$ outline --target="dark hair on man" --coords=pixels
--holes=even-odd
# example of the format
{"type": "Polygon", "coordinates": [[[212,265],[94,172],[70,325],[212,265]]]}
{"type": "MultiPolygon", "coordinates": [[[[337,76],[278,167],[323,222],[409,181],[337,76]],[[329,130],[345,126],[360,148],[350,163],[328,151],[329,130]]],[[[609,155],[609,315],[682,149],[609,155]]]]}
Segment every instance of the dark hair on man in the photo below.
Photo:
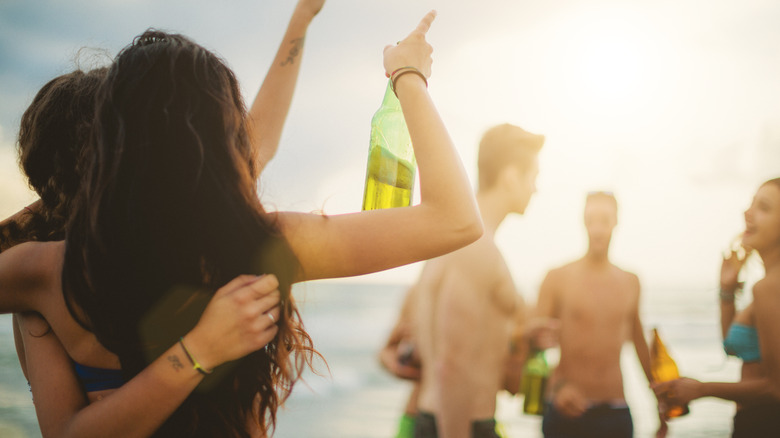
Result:
{"type": "Polygon", "coordinates": [[[133,377],[193,327],[216,290],[239,274],[276,274],[282,296],[278,335],[266,348],[215,369],[154,436],[221,437],[248,437],[247,421],[255,421],[264,433],[275,424],[276,410],[313,356],[312,341],[303,328],[290,288],[301,267],[273,218],[261,207],[255,183],[257,173],[245,120],[246,111],[235,75],[217,56],[183,36],[149,29],[119,53],[97,95],[97,107],[90,153],[87,157],[85,186],[76,203],[67,232],[63,287],[71,315],[94,332],[101,343],[119,356],[125,378],[133,377]]]}
{"type": "Polygon", "coordinates": [[[33,211],[26,212],[18,220],[9,222],[0,229],[0,248],[4,249],[24,241],[51,241],[64,239],[64,229],[72,202],[80,186],[81,176],[81,156],[89,139],[95,111],[95,96],[108,68],[98,68],[87,72],[78,70],[56,77],[44,85],[38,92],[22,117],[17,144],[20,167],[28,179],[28,185],[41,197],[41,206],[33,211]]]}
{"type": "Polygon", "coordinates": [[[519,127],[506,123],[492,127],[486,131],[480,142],[478,155],[479,189],[489,189],[496,181],[501,171],[508,165],[516,165],[523,171],[528,170],[544,143],[545,139],[544,135],[532,134],[519,127]]]}

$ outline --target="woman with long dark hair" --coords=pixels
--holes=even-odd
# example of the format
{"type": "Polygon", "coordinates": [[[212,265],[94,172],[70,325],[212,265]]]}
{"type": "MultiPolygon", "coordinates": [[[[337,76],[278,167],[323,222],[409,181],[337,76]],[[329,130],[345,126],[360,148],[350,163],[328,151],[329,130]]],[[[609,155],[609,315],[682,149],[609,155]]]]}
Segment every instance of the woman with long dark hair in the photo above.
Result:
{"type": "MultiPolygon", "coordinates": [[[[30,311],[14,315],[14,331],[22,370],[30,383],[42,434],[46,436],[85,436],[85,430],[116,436],[117,432],[137,431],[141,434],[165,420],[194,388],[199,381],[199,375],[172,374],[168,364],[178,353],[169,354],[149,367],[108,403],[86,407],[88,400],[100,400],[124,383],[118,372],[110,369],[98,369],[71,362],[45,320],[38,313],[30,311]],[[139,382],[142,389],[164,395],[167,403],[173,401],[168,410],[160,407],[140,421],[124,422],[120,419],[135,407],[147,407],[133,392],[138,392],[139,382]],[[175,394],[180,391],[178,404],[175,394]]],[[[89,139],[94,112],[95,95],[108,69],[102,68],[84,72],[79,70],[54,78],[41,88],[22,117],[18,146],[21,166],[31,186],[41,199],[1,224],[3,250],[25,241],[54,241],[63,239],[65,221],[80,183],[79,164],[85,142],[89,139]]],[[[196,327],[186,335],[191,348],[198,349],[217,364],[236,359],[265,346],[276,335],[276,327],[269,318],[278,317],[279,294],[275,277],[259,278],[242,276],[217,291],[196,327]],[[211,343],[204,349],[204,333],[209,337],[217,336],[228,342],[211,343]],[[239,310],[247,299],[258,303],[253,311],[239,310]]],[[[55,319],[70,316],[62,304],[55,319]]],[[[94,337],[84,331],[84,341],[94,337]]]]}
{"type": "Polygon", "coordinates": [[[766,275],[753,286],[753,302],[740,312],[735,311],[734,301],[740,264],[736,259],[736,253],[724,260],[721,275],[720,299],[724,346],[728,354],[741,358],[743,362],[740,382],[701,382],[694,379],[686,378],[654,385],[655,392],[666,398],[670,404],[684,405],[693,400],[703,397],[716,397],[737,402],[737,409],[733,424],[733,438],[765,438],[776,437],[780,428],[780,326],[780,222],[780,177],[762,183],[745,213],[745,231],[742,238],[742,245],[755,250],[763,261],[766,275]]]}
{"type": "MultiPolygon", "coordinates": [[[[194,388],[202,375],[196,372],[182,379],[180,374],[171,375],[169,365],[187,360],[180,350],[160,357],[135,378],[124,384],[120,370],[90,367],[72,361],[48,323],[36,311],[14,314],[14,333],[22,369],[30,384],[41,431],[44,436],[146,436],[165,420],[194,388]],[[148,411],[149,403],[161,394],[165,397],[157,402],[153,411],[148,411]],[[87,404],[98,400],[104,400],[98,404],[87,404]]],[[[19,161],[31,187],[42,198],[0,224],[0,252],[24,241],[55,241],[64,238],[64,225],[81,182],[81,163],[93,124],[96,93],[108,69],[100,68],[90,71],[79,70],[56,77],[41,88],[22,117],[18,143],[19,161]]],[[[185,335],[189,349],[216,365],[264,346],[277,333],[273,318],[278,318],[278,294],[276,278],[271,274],[262,278],[240,276],[216,292],[192,334],[185,335]],[[236,306],[247,299],[254,303],[254,309],[237,311],[236,306]],[[219,342],[203,345],[203,334],[218,338],[219,342]]],[[[297,80],[306,29],[323,5],[324,0],[300,0],[294,11],[281,45],[247,117],[247,125],[253,128],[257,161],[263,165],[275,154],[297,80]]],[[[68,319],[68,311],[63,304],[58,316],[68,319]]],[[[93,336],[87,332],[83,332],[82,344],[93,336]]]]}
{"type": "MultiPolygon", "coordinates": [[[[14,331],[22,370],[29,381],[43,436],[86,436],[87,432],[113,435],[135,431],[141,435],[148,434],[170,415],[199,382],[198,372],[188,376],[170,373],[169,361],[180,352],[167,355],[151,365],[110,401],[86,407],[88,402],[103,399],[124,383],[116,370],[97,369],[72,362],[46,321],[36,311],[14,314],[14,331]],[[165,395],[168,410],[158,404],[153,412],[127,422],[120,420],[135,408],[148,406],[149,392],[165,395]],[[147,393],[138,393],[139,384],[147,393]]],[[[76,71],[56,77],[43,86],[23,115],[18,143],[20,163],[30,185],[39,194],[40,200],[0,224],[2,251],[25,241],[54,241],[63,239],[65,221],[80,183],[79,165],[84,145],[88,141],[94,114],[95,95],[108,69],[100,68],[89,71],[76,71]]],[[[279,296],[276,279],[271,275],[263,278],[241,276],[219,290],[210,303],[196,327],[186,335],[192,349],[198,349],[217,364],[236,359],[265,346],[276,335],[276,327],[269,318],[277,316],[279,296]],[[230,341],[203,345],[204,334],[220,337],[230,341]],[[257,302],[256,308],[250,313],[240,307],[248,299],[257,302]]],[[[57,314],[68,318],[68,311],[63,304],[57,314]]],[[[84,340],[94,337],[84,331],[84,340]]]]}
{"type": "Polygon", "coordinates": [[[19,164],[27,179],[29,185],[38,195],[40,199],[5,221],[0,222],[0,252],[24,241],[51,241],[64,239],[66,222],[81,181],[80,161],[86,141],[90,138],[95,106],[95,96],[108,68],[98,68],[88,71],[77,70],[52,79],[41,88],[21,118],[18,142],[19,164]]]}
{"type": "MultiPolygon", "coordinates": [[[[418,74],[395,77],[395,88],[404,110],[420,168],[422,203],[415,207],[330,217],[302,214],[264,213],[255,194],[256,162],[235,77],[216,56],[181,36],[152,31],[145,33],[118,56],[99,95],[93,163],[89,166],[87,184],[69,226],[66,244],[25,244],[12,249],[18,255],[8,261],[0,255],[0,280],[16,299],[31,289],[41,294],[53,288],[50,272],[62,265],[62,291],[74,317],[96,334],[102,345],[117,354],[124,374],[130,378],[192,328],[217,286],[242,273],[273,273],[279,278],[282,297],[278,337],[264,350],[252,354],[228,367],[219,367],[203,381],[203,392],[193,395],[157,433],[161,436],[261,436],[273,424],[278,403],[286,396],[312,353],[310,340],[300,324],[288,286],[294,281],[368,273],[443,254],[476,239],[482,230],[467,178],[445,129],[418,74]],[[37,266],[25,266],[20,260],[36,256],[37,266]]],[[[388,74],[402,67],[415,67],[423,78],[430,74],[430,47],[423,38],[434,16],[430,13],[409,37],[385,51],[385,67],[388,74]]],[[[76,329],[43,314],[57,333],[76,329]]],[[[62,341],[71,358],[84,352],[62,341]]],[[[31,306],[23,298],[15,303],[18,307],[31,306]]],[[[200,363],[202,372],[210,371],[209,363],[200,363]]]]}

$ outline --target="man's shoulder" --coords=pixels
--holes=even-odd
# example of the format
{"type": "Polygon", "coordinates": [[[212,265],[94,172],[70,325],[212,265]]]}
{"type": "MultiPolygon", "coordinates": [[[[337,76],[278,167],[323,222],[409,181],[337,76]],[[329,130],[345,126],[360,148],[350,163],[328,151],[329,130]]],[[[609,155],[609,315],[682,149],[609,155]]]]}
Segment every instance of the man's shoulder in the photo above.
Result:
{"type": "Polygon", "coordinates": [[[548,271],[548,277],[553,278],[559,278],[569,276],[574,274],[577,268],[579,261],[572,261],[567,263],[553,268],[548,271]]]}
{"type": "Polygon", "coordinates": [[[429,262],[437,264],[437,270],[443,275],[451,279],[456,277],[458,282],[468,289],[477,288],[481,290],[489,289],[505,283],[512,283],[511,275],[502,254],[493,242],[481,239],[473,244],[429,262]]]}
{"type": "Polygon", "coordinates": [[[624,281],[630,282],[632,284],[639,284],[639,278],[634,272],[628,271],[613,264],[614,269],[616,277],[624,281]]]}

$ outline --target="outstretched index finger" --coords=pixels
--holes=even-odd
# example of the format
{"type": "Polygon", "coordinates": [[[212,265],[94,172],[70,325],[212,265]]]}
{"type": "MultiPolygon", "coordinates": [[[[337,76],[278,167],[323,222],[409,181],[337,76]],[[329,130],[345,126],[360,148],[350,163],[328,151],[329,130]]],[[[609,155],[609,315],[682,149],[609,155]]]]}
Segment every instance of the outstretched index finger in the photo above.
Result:
{"type": "Polygon", "coordinates": [[[430,28],[432,23],[437,15],[437,12],[434,10],[429,11],[422,19],[418,25],[412,33],[419,32],[424,36],[428,32],[430,28]]]}

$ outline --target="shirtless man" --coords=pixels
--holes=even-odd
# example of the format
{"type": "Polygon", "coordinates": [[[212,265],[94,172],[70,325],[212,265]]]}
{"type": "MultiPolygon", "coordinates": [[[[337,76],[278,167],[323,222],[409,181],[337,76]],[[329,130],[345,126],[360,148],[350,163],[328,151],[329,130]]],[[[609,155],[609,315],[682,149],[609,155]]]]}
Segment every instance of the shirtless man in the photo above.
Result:
{"type": "MultiPolygon", "coordinates": [[[[560,319],[560,361],[550,380],[548,397],[552,400],[546,407],[543,422],[544,438],[568,437],[602,437],[619,438],[633,436],[633,422],[624,396],[620,357],[625,340],[631,340],[648,381],[652,382],[649,352],[639,315],[640,285],[636,275],[622,270],[610,262],[608,252],[613,230],[617,223],[617,201],[610,192],[594,192],[587,196],[584,214],[584,221],[589,240],[589,249],[583,258],[549,272],[541,285],[536,312],[538,316],[560,319]]],[[[658,436],[665,436],[666,424],[662,421],[658,436]]]]}
{"type": "Polygon", "coordinates": [[[544,136],[529,133],[516,126],[505,124],[489,129],[481,140],[478,159],[479,183],[477,198],[485,229],[483,237],[467,247],[427,262],[415,287],[416,303],[414,334],[422,369],[418,402],[419,413],[415,425],[415,438],[439,437],[456,438],[465,437],[497,437],[494,418],[497,392],[504,387],[505,369],[510,357],[510,349],[516,312],[521,311],[523,303],[515,288],[508,268],[494,241],[495,231],[509,212],[523,214],[534,192],[538,168],[537,154],[544,142],[544,136]]]}

